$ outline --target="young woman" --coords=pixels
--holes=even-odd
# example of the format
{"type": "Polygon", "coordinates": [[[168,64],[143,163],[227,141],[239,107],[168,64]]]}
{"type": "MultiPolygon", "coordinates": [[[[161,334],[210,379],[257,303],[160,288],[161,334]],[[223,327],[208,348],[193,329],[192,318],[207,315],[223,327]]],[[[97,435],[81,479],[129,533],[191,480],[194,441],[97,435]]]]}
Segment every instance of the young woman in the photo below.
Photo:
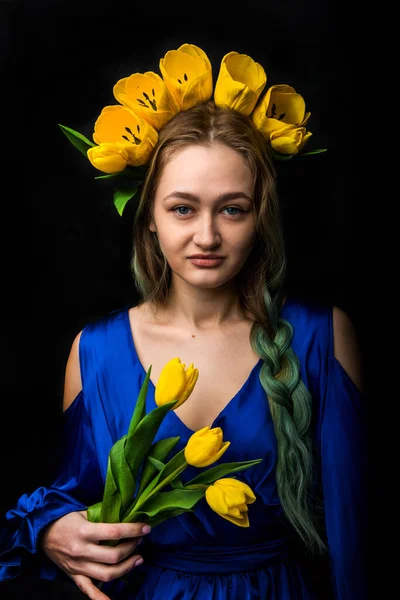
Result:
{"type": "Polygon", "coordinates": [[[66,431],[64,459],[53,485],[23,496],[8,517],[15,533],[2,558],[6,577],[15,576],[29,561],[30,552],[38,556],[37,575],[49,579],[71,579],[91,600],[111,598],[225,600],[303,600],[317,597],[312,581],[312,566],[324,552],[329,556],[332,595],[338,600],[364,600],[366,596],[363,555],[365,517],[363,400],[360,362],[354,330],[348,316],[338,308],[302,302],[285,294],[285,256],[273,167],[265,150],[265,141],[249,118],[229,109],[218,107],[211,100],[176,115],[162,129],[148,167],[134,226],[133,274],[143,301],[117,311],[84,328],[74,341],[66,369],[64,404],[66,431]],[[249,507],[249,527],[238,527],[200,503],[193,514],[187,513],[168,520],[150,530],[142,523],[106,524],[87,521],[85,508],[101,499],[109,449],[128,429],[132,408],[149,366],[153,365],[147,410],[154,408],[154,388],[163,365],[175,356],[199,369],[199,378],[189,400],[167,415],[156,437],[181,436],[177,449],[183,448],[192,433],[206,426],[221,427],[231,444],[223,460],[230,461],[262,457],[264,461],[239,476],[253,490],[257,500],[249,507]],[[98,544],[105,539],[122,540],[114,547],[98,544]]]}

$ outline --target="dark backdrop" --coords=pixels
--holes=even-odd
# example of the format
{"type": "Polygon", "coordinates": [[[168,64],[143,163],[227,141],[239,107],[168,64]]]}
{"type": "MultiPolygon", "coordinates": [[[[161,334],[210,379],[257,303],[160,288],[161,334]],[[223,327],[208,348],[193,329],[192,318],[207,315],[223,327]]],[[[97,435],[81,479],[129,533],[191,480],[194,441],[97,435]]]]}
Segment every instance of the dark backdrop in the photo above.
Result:
{"type": "Polygon", "coordinates": [[[165,52],[187,42],[201,46],[209,54],[216,76],[222,56],[231,50],[248,54],[263,65],[268,75],[267,85],[288,83],[304,96],[311,115],[308,128],[314,133],[308,147],[328,147],[328,153],[278,164],[278,175],[287,239],[289,291],[321,301],[332,301],[350,314],[358,330],[366,363],[370,352],[367,335],[366,285],[363,271],[364,253],[363,230],[364,200],[355,190],[353,149],[357,134],[351,112],[357,51],[351,44],[352,15],[339,2],[314,0],[288,0],[233,2],[160,3],[154,2],[100,2],[34,0],[22,6],[12,1],[1,3],[4,57],[3,64],[14,83],[8,90],[8,100],[18,106],[18,168],[13,180],[12,197],[8,196],[17,232],[7,244],[7,262],[12,274],[3,313],[5,410],[1,426],[2,475],[1,514],[23,493],[47,481],[53,465],[61,409],[64,368],[72,340],[85,323],[134,300],[135,292],[129,271],[133,204],[121,219],[113,206],[110,186],[94,179],[95,170],[61,133],[57,123],[67,125],[91,137],[93,124],[104,105],[114,103],[112,87],[118,79],[135,71],[158,70],[158,62],[165,52]]]}

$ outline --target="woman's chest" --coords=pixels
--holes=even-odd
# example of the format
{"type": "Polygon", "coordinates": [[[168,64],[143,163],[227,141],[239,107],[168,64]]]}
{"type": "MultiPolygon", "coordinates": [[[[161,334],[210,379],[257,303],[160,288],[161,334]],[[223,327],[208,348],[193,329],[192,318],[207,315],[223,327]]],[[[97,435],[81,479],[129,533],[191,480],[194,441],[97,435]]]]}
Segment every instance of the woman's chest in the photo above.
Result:
{"type": "Polygon", "coordinates": [[[156,387],[162,368],[172,359],[178,357],[187,369],[192,363],[199,373],[196,384],[188,400],[174,412],[189,429],[195,430],[212,425],[216,418],[245,385],[252,371],[259,360],[252,350],[249,339],[250,327],[241,326],[211,333],[196,331],[196,334],[186,335],[182,332],[167,328],[148,328],[137,326],[133,328],[136,351],[141,364],[146,372],[151,365],[151,381],[156,387]]]}

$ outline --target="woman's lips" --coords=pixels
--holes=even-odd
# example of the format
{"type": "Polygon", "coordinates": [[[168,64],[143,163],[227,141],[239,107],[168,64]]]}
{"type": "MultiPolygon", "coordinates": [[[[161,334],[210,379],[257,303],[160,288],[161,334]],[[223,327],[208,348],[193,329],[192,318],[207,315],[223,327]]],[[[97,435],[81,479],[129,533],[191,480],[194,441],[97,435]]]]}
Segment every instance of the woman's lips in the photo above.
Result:
{"type": "Polygon", "coordinates": [[[204,267],[213,267],[217,266],[223,262],[224,258],[224,257],[209,258],[189,257],[190,262],[195,265],[197,266],[204,267]]]}

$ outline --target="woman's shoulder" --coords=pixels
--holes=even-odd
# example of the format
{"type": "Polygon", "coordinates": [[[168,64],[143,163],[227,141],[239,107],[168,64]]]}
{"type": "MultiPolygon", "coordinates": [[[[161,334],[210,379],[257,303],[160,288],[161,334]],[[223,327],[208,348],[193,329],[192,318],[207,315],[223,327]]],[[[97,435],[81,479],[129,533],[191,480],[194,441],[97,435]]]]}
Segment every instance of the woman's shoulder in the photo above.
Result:
{"type": "Polygon", "coordinates": [[[348,312],[334,303],[325,301],[294,296],[288,297],[283,306],[281,317],[289,322],[293,328],[293,344],[298,353],[308,358],[314,357],[318,363],[323,362],[327,365],[333,360],[337,360],[359,389],[363,389],[362,376],[362,351],[360,345],[358,332],[348,312]]]}

